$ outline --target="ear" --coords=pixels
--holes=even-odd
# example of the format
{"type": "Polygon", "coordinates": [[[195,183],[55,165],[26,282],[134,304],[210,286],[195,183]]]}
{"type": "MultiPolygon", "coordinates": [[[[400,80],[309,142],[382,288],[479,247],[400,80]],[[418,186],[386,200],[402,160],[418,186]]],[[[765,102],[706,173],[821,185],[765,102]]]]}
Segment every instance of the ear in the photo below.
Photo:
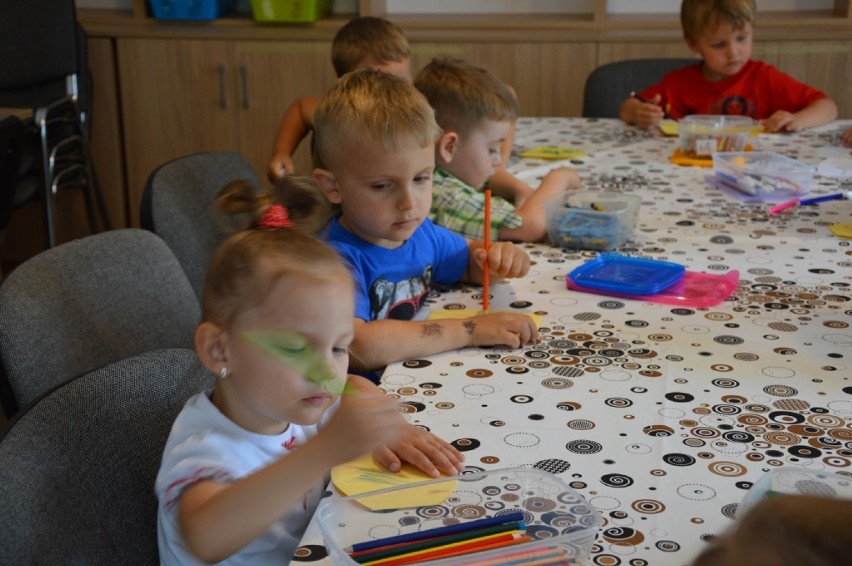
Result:
{"type": "Polygon", "coordinates": [[[457,133],[453,131],[447,131],[442,134],[437,143],[436,148],[436,157],[439,165],[444,165],[452,162],[453,157],[456,150],[458,148],[459,138],[457,133]]]}
{"type": "Polygon", "coordinates": [[[695,41],[690,39],[685,39],[687,46],[691,51],[700,55],[697,45],[695,41]]]}
{"type": "Polygon", "coordinates": [[[328,200],[333,204],[341,205],[342,199],[336,179],[333,173],[325,169],[316,168],[313,172],[313,177],[328,200]]]}
{"type": "Polygon", "coordinates": [[[201,362],[209,371],[215,375],[219,375],[222,367],[228,365],[228,353],[226,341],[226,335],[223,328],[213,322],[205,321],[198,326],[195,335],[195,345],[196,351],[201,362]]]}

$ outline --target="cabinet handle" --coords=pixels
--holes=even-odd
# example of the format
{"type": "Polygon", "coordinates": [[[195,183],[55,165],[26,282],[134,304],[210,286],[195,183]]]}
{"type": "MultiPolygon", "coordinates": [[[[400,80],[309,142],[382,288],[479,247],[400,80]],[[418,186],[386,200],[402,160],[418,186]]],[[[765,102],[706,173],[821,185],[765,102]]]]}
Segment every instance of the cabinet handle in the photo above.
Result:
{"type": "Polygon", "coordinates": [[[249,109],[249,99],[248,80],[247,76],[248,74],[248,70],[247,65],[243,63],[240,65],[240,69],[242,92],[243,96],[242,101],[242,105],[244,109],[249,109]]]}
{"type": "Polygon", "coordinates": [[[220,64],[218,68],[219,79],[220,97],[220,107],[225,110],[228,106],[228,103],[226,87],[225,66],[224,64],[220,64]]]}

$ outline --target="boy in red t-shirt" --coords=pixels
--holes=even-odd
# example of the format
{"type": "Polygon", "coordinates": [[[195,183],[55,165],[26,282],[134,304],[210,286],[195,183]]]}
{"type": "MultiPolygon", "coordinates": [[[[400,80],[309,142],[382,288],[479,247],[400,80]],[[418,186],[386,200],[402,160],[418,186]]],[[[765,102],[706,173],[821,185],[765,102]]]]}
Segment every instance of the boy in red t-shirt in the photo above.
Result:
{"type": "Polygon", "coordinates": [[[761,121],[768,132],[796,131],[828,123],[837,117],[837,106],[826,94],[796,80],[767,63],[751,60],[754,21],[756,10],[755,0],[683,0],[681,7],[681,21],[685,40],[691,50],[701,55],[703,61],[666,74],[661,82],[624,101],[620,109],[620,116],[624,121],[646,128],[660,122],[666,112],[676,119],[692,114],[746,115],[761,121]]]}

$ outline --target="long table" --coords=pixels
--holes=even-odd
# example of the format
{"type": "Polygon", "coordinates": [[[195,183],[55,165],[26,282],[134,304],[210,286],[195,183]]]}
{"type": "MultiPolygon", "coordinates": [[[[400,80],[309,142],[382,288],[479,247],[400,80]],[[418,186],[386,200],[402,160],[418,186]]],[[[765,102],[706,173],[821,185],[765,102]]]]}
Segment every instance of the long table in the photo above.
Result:
{"type": "MultiPolygon", "coordinates": [[[[521,466],[547,470],[559,476],[601,512],[606,522],[593,549],[594,565],[688,565],[711,538],[733,524],[739,501],[766,472],[785,466],[852,475],[852,241],[832,235],[829,225],[852,223],[852,200],[836,200],[768,215],[766,203],[747,202],[704,181],[711,169],[673,165],[670,160],[678,140],[626,126],[617,120],[521,118],[514,143],[518,152],[549,144],[585,150],[586,155],[564,162],[515,158],[510,170],[533,185],[548,169],[567,163],[579,170],[586,187],[636,193],[642,200],[635,235],[616,250],[626,255],[667,260],[683,264],[688,270],[717,274],[739,271],[739,285],[731,296],[716,307],[692,308],[566,290],[565,274],[598,254],[537,244],[524,245],[534,262],[527,277],[492,285],[491,309],[533,312],[541,316],[540,341],[524,349],[470,348],[393,364],[383,373],[382,388],[400,399],[408,419],[448,440],[465,453],[467,472],[521,466]]],[[[850,121],[795,134],[755,136],[748,140],[754,151],[774,151],[815,166],[840,145],[840,133],[850,121]]],[[[481,289],[469,285],[433,291],[426,305],[432,309],[480,309],[481,289]]],[[[295,561],[329,563],[318,528],[311,524],[296,555],[295,561]]],[[[809,196],[852,190],[852,179],[816,176],[809,196]]]]}

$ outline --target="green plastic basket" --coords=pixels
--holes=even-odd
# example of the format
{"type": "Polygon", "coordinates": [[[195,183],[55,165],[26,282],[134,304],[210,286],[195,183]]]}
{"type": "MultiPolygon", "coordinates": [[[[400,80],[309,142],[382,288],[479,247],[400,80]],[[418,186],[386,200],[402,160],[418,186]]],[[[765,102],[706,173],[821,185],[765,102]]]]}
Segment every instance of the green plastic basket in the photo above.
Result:
{"type": "Polygon", "coordinates": [[[251,0],[252,11],[254,20],[264,22],[299,22],[303,23],[312,22],[325,16],[330,12],[330,0],[251,0]]]}

